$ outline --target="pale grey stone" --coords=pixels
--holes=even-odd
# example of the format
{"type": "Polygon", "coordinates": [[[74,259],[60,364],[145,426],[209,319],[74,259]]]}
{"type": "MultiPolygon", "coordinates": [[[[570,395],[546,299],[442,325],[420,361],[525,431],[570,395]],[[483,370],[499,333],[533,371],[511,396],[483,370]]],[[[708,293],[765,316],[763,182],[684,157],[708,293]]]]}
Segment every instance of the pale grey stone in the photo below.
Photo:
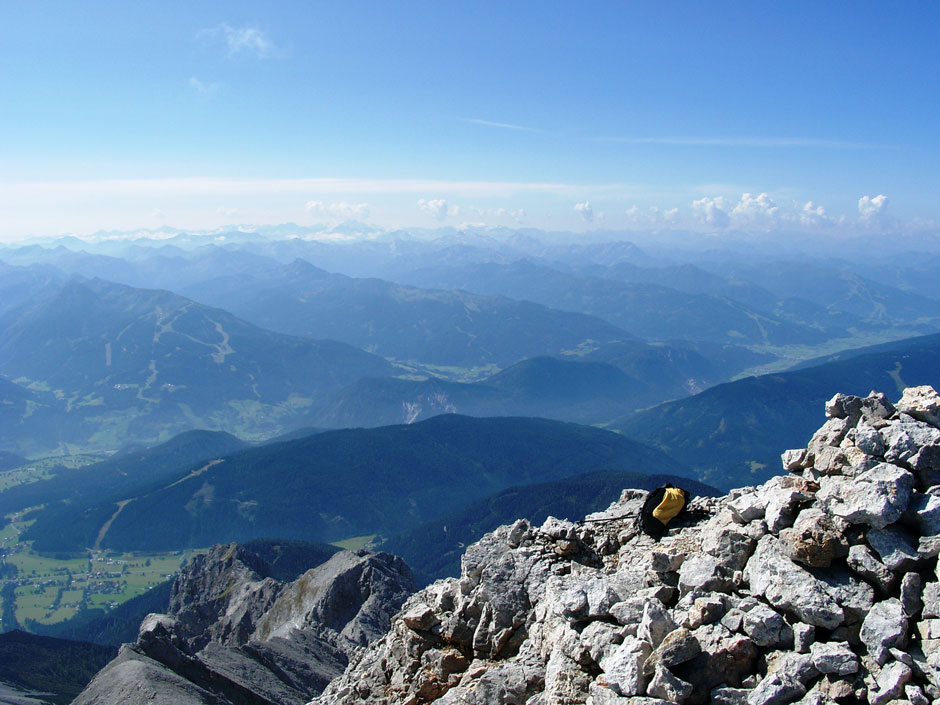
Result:
{"type": "Polygon", "coordinates": [[[767,504],[764,517],[768,532],[777,533],[793,523],[798,505],[812,500],[816,487],[800,477],[793,475],[783,475],[773,478],[765,484],[762,492],[767,498],[767,504]]]}
{"type": "Polygon", "coordinates": [[[786,679],[797,681],[805,685],[809,681],[819,675],[819,671],[814,664],[812,656],[808,654],[801,654],[788,651],[779,651],[770,653],[766,657],[768,675],[772,673],[782,674],[786,679]]]}
{"type": "Polygon", "coordinates": [[[905,574],[901,582],[900,599],[902,605],[902,609],[906,617],[911,618],[916,613],[921,610],[923,603],[921,599],[922,589],[922,580],[920,575],[914,572],[905,574]]]}
{"type": "Polygon", "coordinates": [[[921,536],[918,543],[918,555],[923,561],[940,555],[940,535],[935,535],[933,536],[921,536]]]}
{"type": "Polygon", "coordinates": [[[905,531],[895,526],[891,526],[884,529],[870,529],[867,535],[867,539],[870,545],[879,555],[883,564],[890,570],[894,571],[909,570],[919,561],[917,546],[905,531]]]}
{"type": "Polygon", "coordinates": [[[727,504],[728,509],[732,512],[733,517],[741,524],[746,524],[763,518],[767,504],[767,499],[755,491],[748,491],[730,500],[727,504]]]}
{"type": "Polygon", "coordinates": [[[732,572],[720,559],[705,553],[699,553],[686,558],[679,570],[679,588],[681,592],[687,593],[693,590],[708,591],[729,591],[732,586],[731,576],[732,572]]]}
{"type": "Polygon", "coordinates": [[[748,705],[783,705],[803,696],[806,692],[806,687],[802,683],[790,679],[778,673],[772,673],[762,679],[754,689],[749,692],[747,700],[748,705]]]}
{"type": "Polygon", "coordinates": [[[655,550],[650,553],[650,566],[653,571],[660,573],[673,572],[678,570],[685,558],[685,554],[681,552],[674,553],[663,550],[655,550]]]}
{"type": "Polygon", "coordinates": [[[718,559],[720,564],[731,571],[743,569],[756,543],[755,539],[750,536],[745,529],[731,522],[731,517],[729,512],[729,523],[709,523],[703,528],[702,543],[702,551],[718,559]]]}
{"type": "Polygon", "coordinates": [[[636,636],[646,603],[646,599],[640,598],[632,598],[630,599],[618,602],[611,606],[609,613],[620,624],[629,629],[632,629],[632,635],[636,636]]]}
{"type": "Polygon", "coordinates": [[[784,553],[777,538],[770,534],[761,539],[745,570],[745,575],[754,594],[763,596],[773,607],[795,614],[800,621],[830,629],[836,628],[843,622],[843,610],[830,594],[825,584],[807,571],[794,563],[784,553]]]}
{"type": "Polygon", "coordinates": [[[852,524],[865,524],[877,528],[883,528],[897,521],[907,508],[913,491],[914,479],[909,471],[889,463],[881,463],[852,479],[837,477],[824,478],[816,498],[826,510],[852,524]]]}
{"type": "Polygon", "coordinates": [[[806,449],[791,449],[783,452],[781,456],[781,461],[783,469],[788,472],[796,472],[806,467],[805,463],[807,454],[806,449]]]}
{"type": "Polygon", "coordinates": [[[908,701],[913,705],[929,705],[930,702],[924,694],[922,689],[918,685],[912,684],[905,685],[905,695],[908,701]]]}
{"type": "Polygon", "coordinates": [[[646,682],[644,667],[650,653],[650,647],[646,642],[635,637],[626,637],[621,645],[609,656],[602,659],[599,665],[604,674],[604,680],[615,693],[621,696],[631,696],[641,694],[646,682]]]}
{"type": "Polygon", "coordinates": [[[757,645],[761,647],[775,647],[781,645],[789,639],[792,639],[792,633],[780,614],[765,605],[759,605],[744,614],[742,626],[743,632],[757,645]]]}
{"type": "Polygon", "coordinates": [[[704,624],[709,624],[719,619],[723,614],[725,610],[725,604],[717,595],[707,595],[695,599],[688,611],[688,616],[685,626],[693,629],[704,624]]]}
{"type": "Polygon", "coordinates": [[[515,548],[519,546],[526,540],[531,538],[531,527],[528,521],[524,519],[519,519],[511,527],[507,535],[507,544],[511,547],[515,548]]]}
{"type": "Polygon", "coordinates": [[[549,516],[538,531],[552,539],[565,539],[572,540],[576,538],[577,532],[577,527],[570,521],[559,519],[553,516],[549,516]]]}
{"type": "Polygon", "coordinates": [[[926,457],[919,459],[912,464],[913,457],[924,448],[940,446],[940,429],[917,420],[906,414],[901,414],[898,421],[890,424],[881,430],[886,449],[884,455],[886,462],[916,465],[925,468],[928,463],[926,457]]]}
{"type": "Polygon", "coordinates": [[[797,622],[792,625],[792,629],[794,637],[794,649],[800,653],[806,653],[810,651],[811,646],[814,642],[815,638],[815,627],[801,622],[797,622]]]}
{"type": "Polygon", "coordinates": [[[933,387],[926,385],[924,386],[908,387],[903,391],[901,399],[895,405],[898,411],[905,413],[916,419],[940,428],[940,396],[933,387]]]}
{"type": "Polygon", "coordinates": [[[940,496],[933,493],[927,494],[915,492],[912,497],[905,519],[916,526],[922,536],[934,536],[940,534],[940,496]]]}
{"type": "Polygon", "coordinates": [[[646,663],[646,673],[651,676],[657,666],[671,668],[691,660],[701,652],[701,647],[698,641],[688,629],[680,627],[664,637],[663,641],[652,653],[646,663]]]}
{"type": "Polygon", "coordinates": [[[696,686],[690,700],[702,699],[713,688],[723,684],[737,687],[745,679],[754,672],[759,654],[759,648],[747,637],[740,634],[731,634],[719,623],[698,627],[692,634],[700,648],[700,653],[681,667],[681,674],[696,686]]]}
{"type": "Polygon", "coordinates": [[[598,620],[590,623],[580,634],[580,643],[582,648],[586,650],[592,661],[598,662],[614,644],[622,642],[622,637],[619,632],[619,628],[607,622],[598,620]]]}
{"type": "Polygon", "coordinates": [[[866,647],[868,653],[877,663],[882,664],[886,662],[889,649],[903,643],[907,629],[907,621],[904,615],[900,601],[894,597],[874,604],[863,621],[859,637],[866,647]]]}
{"type": "Polygon", "coordinates": [[[807,446],[807,460],[815,460],[816,455],[823,449],[829,447],[838,448],[850,426],[848,422],[845,418],[830,418],[816,432],[812,437],[807,446]]]}
{"type": "Polygon", "coordinates": [[[560,600],[563,610],[562,614],[570,621],[577,621],[609,616],[611,607],[619,601],[619,597],[608,580],[603,574],[594,573],[588,576],[579,576],[578,583],[566,589],[560,596],[560,600]]]}
{"type": "Polygon", "coordinates": [[[655,669],[653,677],[647,687],[648,695],[659,698],[668,702],[680,704],[684,702],[692,692],[693,685],[677,677],[666,668],[660,666],[655,669]]]}
{"type": "Polygon", "coordinates": [[[731,632],[736,632],[740,630],[742,625],[745,612],[737,608],[733,608],[726,613],[720,620],[720,624],[731,632]]]}
{"type": "Polygon", "coordinates": [[[810,652],[814,665],[820,673],[841,676],[852,674],[857,672],[859,668],[859,658],[846,643],[842,642],[821,643],[816,641],[810,648],[810,652]]]}
{"type": "Polygon", "coordinates": [[[656,648],[667,634],[674,630],[677,626],[663,604],[657,600],[650,599],[646,603],[638,632],[638,637],[648,642],[652,648],[656,648]]]}
{"type": "Polygon", "coordinates": [[[864,421],[860,421],[851,433],[855,446],[867,455],[872,456],[883,457],[885,448],[882,436],[879,431],[864,421]]]}
{"type": "Polygon", "coordinates": [[[882,593],[888,593],[893,586],[896,577],[884,564],[879,561],[872,550],[864,544],[858,544],[850,547],[847,559],[847,565],[860,576],[874,583],[880,588],[882,593]]]}
{"type": "Polygon", "coordinates": [[[923,606],[922,617],[940,618],[940,582],[930,582],[923,586],[922,597],[923,606]]]}
{"type": "Polygon", "coordinates": [[[909,682],[912,676],[912,670],[905,664],[895,661],[883,668],[876,678],[877,688],[869,693],[869,705],[883,705],[903,694],[905,685],[909,682]]]}
{"type": "Polygon", "coordinates": [[[819,574],[820,581],[825,584],[829,593],[842,608],[846,625],[853,625],[861,622],[875,602],[875,591],[869,584],[852,574],[847,570],[833,567],[819,574]]]}

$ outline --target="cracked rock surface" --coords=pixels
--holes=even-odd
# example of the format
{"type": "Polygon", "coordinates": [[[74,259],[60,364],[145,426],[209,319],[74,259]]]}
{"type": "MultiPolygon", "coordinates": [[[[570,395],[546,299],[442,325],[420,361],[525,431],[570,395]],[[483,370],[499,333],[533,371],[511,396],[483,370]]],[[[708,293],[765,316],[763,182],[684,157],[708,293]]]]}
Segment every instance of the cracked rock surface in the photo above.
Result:
{"type": "Polygon", "coordinates": [[[940,582],[937,571],[940,535],[940,398],[932,388],[909,389],[895,408],[881,393],[862,398],[838,394],[826,404],[827,421],[803,449],[783,453],[783,473],[761,486],[736,489],[723,498],[696,498],[660,542],[636,531],[634,519],[647,493],[628,489],[610,508],[575,524],[551,518],[540,528],[521,520],[488,534],[465,552],[460,577],[439,581],[409,598],[384,637],[356,653],[345,673],[331,682],[312,705],[459,703],[465,705],[635,705],[719,703],[756,705],[852,702],[895,704],[940,702],[940,582]]]}
{"type": "Polygon", "coordinates": [[[400,558],[384,554],[355,554],[343,550],[291,583],[281,583],[267,576],[269,569],[262,559],[235,543],[217,546],[195,558],[174,581],[168,614],[150,614],[142,623],[136,643],[123,645],[117,657],[101,671],[72,703],[76,705],[110,705],[146,703],[174,705],[207,704],[218,705],[301,705],[317,694],[348,665],[349,655],[387,631],[392,617],[415,587],[411,572],[400,558]]]}

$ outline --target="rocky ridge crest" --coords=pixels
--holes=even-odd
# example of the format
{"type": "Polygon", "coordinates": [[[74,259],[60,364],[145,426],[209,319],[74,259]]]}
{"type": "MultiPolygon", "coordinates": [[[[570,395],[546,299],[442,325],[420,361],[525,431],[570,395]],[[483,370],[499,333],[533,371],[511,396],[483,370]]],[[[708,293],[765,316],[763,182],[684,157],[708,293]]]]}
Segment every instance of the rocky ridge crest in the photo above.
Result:
{"type": "Polygon", "coordinates": [[[576,524],[551,518],[538,528],[523,519],[490,533],[466,550],[460,577],[437,582],[409,598],[383,638],[357,654],[344,675],[333,681],[311,705],[379,704],[656,705],[667,703],[742,705],[849,703],[911,705],[940,701],[940,581],[937,574],[940,533],[940,398],[930,387],[908,388],[895,406],[877,392],[865,398],[837,395],[825,405],[828,419],[805,448],[783,453],[784,473],[759,487],[740,488],[721,498],[698,498],[660,543],[637,531],[634,520],[647,493],[626,489],[618,502],[576,524]]]}
{"type": "Polygon", "coordinates": [[[347,666],[349,655],[387,631],[391,618],[415,588],[411,572],[400,558],[386,554],[359,554],[343,551],[288,584],[270,578],[270,569],[261,558],[235,543],[217,546],[194,558],[173,583],[168,614],[151,614],[143,621],[136,643],[123,645],[117,657],[94,678],[73,703],[79,705],[130,703],[241,705],[300,705],[318,693],[347,666]]]}

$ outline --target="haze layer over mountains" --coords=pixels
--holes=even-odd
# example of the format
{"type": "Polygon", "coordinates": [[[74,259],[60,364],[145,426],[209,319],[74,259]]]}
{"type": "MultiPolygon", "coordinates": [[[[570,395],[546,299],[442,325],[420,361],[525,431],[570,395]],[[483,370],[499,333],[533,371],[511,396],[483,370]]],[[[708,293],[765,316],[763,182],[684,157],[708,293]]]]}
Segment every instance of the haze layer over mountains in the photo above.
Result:
{"type": "Polygon", "coordinates": [[[70,237],[0,249],[0,446],[9,467],[17,458],[76,452],[106,453],[167,441],[178,433],[196,429],[228,432],[251,444],[299,429],[357,428],[412,423],[440,414],[542,417],[608,428],[662,449],[718,487],[757,481],[774,474],[782,438],[797,446],[811,430],[818,402],[838,390],[849,394],[939,382],[940,294],[929,282],[931,265],[940,263],[937,247],[913,238],[896,242],[888,253],[876,238],[813,239],[799,234],[602,233],[578,236],[530,230],[483,229],[385,232],[355,222],[329,228],[283,226],[192,234],[169,231],[100,235],[85,241],[70,237]]]}

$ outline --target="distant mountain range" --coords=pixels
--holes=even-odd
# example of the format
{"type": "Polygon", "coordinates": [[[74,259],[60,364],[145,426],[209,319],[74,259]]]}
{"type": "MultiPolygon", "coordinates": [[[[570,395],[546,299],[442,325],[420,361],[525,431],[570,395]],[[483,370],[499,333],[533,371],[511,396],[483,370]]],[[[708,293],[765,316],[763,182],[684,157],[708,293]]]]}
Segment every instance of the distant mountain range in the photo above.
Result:
{"type": "Polygon", "coordinates": [[[438,267],[409,275],[409,281],[425,286],[462,289],[480,294],[499,295],[528,299],[554,308],[593,315],[645,339],[660,341],[678,339],[752,345],[816,344],[828,338],[844,336],[844,325],[832,320],[825,330],[799,322],[789,321],[740,301],[705,293],[686,293],[654,281],[629,283],[609,277],[576,275],[523,260],[510,265],[486,263],[454,268],[438,267]]]}
{"type": "Polygon", "coordinates": [[[575,312],[556,310],[539,304],[497,296],[483,296],[460,291],[421,289],[378,279],[358,279],[327,272],[299,259],[291,264],[262,276],[241,275],[217,278],[185,289],[184,294],[209,305],[221,306],[260,326],[288,334],[339,340],[394,360],[443,367],[474,368],[478,367],[503,368],[525,358],[540,355],[557,355],[584,345],[637,339],[633,333],[592,316],[575,312]]]}
{"type": "Polygon", "coordinates": [[[164,550],[269,536],[325,541],[372,534],[389,535],[452,512],[473,501],[513,485],[551,481],[601,469],[689,476],[690,470],[661,453],[618,434],[591,427],[540,419],[510,418],[479,419],[450,414],[409,425],[324,432],[305,438],[249,449],[183,468],[174,478],[163,480],[158,487],[143,482],[134,492],[129,487],[96,504],[54,503],[35,513],[35,522],[24,536],[38,550],[77,550],[95,544],[117,550],[164,550]]]}
{"type": "Polygon", "coordinates": [[[219,309],[212,309],[166,291],[136,289],[100,280],[72,280],[0,316],[0,374],[7,376],[0,393],[12,403],[11,422],[33,436],[9,449],[26,454],[76,443],[86,448],[115,449],[134,441],[155,442],[192,427],[227,429],[246,438],[258,438],[301,425],[310,406],[361,377],[395,374],[395,368],[384,359],[339,342],[296,338],[261,329],[219,309]]]}
{"type": "Polygon", "coordinates": [[[750,377],[714,387],[694,396],[660,405],[613,422],[610,427],[631,437],[659,448],[697,470],[702,480],[721,489],[757,484],[780,472],[779,454],[786,449],[804,446],[817,426],[823,404],[837,392],[864,395],[875,389],[896,400],[904,387],[928,384],[940,387],[940,335],[931,335],[854,351],[829,362],[778,374],[750,377]]]}

